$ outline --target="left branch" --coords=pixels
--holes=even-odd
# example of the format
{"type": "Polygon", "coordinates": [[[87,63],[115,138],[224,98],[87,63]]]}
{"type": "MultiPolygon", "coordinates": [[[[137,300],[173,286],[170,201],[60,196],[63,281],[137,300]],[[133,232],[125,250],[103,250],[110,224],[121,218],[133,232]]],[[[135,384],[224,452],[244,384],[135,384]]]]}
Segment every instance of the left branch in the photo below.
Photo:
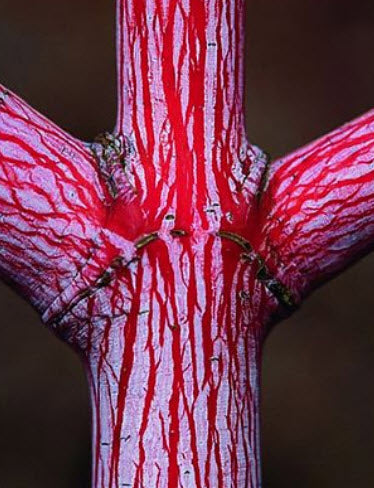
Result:
{"type": "Polygon", "coordinates": [[[84,144],[70,136],[31,108],[16,96],[0,85],[0,271],[2,278],[9,282],[41,312],[66,288],[95,249],[95,239],[105,218],[104,189],[98,175],[95,161],[90,151],[84,144]]]}

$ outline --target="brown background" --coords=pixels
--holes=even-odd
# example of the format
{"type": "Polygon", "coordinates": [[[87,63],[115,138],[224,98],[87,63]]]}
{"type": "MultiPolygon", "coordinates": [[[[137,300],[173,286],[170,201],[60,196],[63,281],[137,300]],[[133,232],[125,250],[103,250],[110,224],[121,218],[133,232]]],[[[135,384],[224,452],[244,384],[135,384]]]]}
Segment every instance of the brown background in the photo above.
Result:
{"type": "MultiPolygon", "coordinates": [[[[277,327],[268,340],[264,356],[263,387],[263,450],[265,488],[319,488],[372,488],[374,481],[374,388],[372,384],[374,369],[374,320],[373,316],[374,256],[370,256],[315,293],[293,317],[277,327]]],[[[248,0],[248,39],[247,62],[248,125],[250,139],[277,157],[374,106],[374,1],[359,0],[248,0]]],[[[0,287],[1,330],[0,361],[0,488],[87,488],[89,476],[89,410],[84,376],[77,357],[43,328],[34,312],[5,286],[0,287]]],[[[34,106],[74,134],[86,140],[113,126],[115,113],[114,0],[55,0],[0,0],[0,81],[24,97],[34,106]]]]}

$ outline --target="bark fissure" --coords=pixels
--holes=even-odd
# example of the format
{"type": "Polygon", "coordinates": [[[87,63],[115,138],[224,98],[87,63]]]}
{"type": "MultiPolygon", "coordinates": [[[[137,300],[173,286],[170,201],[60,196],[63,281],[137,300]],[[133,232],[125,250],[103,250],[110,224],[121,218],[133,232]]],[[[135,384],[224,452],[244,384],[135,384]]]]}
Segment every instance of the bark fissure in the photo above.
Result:
{"type": "Polygon", "coordinates": [[[245,251],[247,251],[241,256],[249,262],[253,262],[257,263],[258,269],[256,276],[259,281],[263,282],[266,288],[274,295],[277,300],[288,312],[292,312],[295,308],[297,304],[296,300],[293,296],[291,290],[290,290],[270,273],[263,258],[255,252],[252,252],[252,247],[249,241],[239,235],[232,232],[223,231],[219,231],[216,236],[233,241],[245,251]]]}

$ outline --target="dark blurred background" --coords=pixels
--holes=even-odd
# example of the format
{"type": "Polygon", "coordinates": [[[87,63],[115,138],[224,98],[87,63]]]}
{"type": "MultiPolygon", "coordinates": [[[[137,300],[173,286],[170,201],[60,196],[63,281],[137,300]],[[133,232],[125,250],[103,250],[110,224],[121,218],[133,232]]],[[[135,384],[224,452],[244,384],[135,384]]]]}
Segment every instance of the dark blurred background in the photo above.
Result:
{"type": "MultiPolygon", "coordinates": [[[[312,295],[293,317],[278,325],[269,338],[264,352],[263,382],[262,433],[265,488],[368,488],[374,485],[374,388],[372,381],[374,370],[374,256],[370,256],[312,295]]],[[[359,0],[248,0],[247,98],[248,111],[247,120],[250,139],[277,157],[303,144],[374,106],[374,1],[359,0]]],[[[84,374],[76,356],[44,329],[35,313],[9,289],[2,285],[0,291],[1,331],[0,354],[0,488],[87,488],[89,484],[89,409],[84,374]]],[[[113,127],[115,116],[114,0],[68,0],[51,2],[47,0],[0,0],[0,81],[63,127],[82,139],[90,140],[98,133],[113,127]]]]}

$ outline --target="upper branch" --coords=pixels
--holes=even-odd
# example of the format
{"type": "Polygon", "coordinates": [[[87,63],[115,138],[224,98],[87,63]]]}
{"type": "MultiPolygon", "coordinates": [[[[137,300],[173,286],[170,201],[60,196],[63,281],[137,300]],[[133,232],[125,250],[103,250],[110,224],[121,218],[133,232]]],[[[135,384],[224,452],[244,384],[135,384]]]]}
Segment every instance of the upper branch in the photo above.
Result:
{"type": "Polygon", "coordinates": [[[105,217],[104,190],[98,176],[94,159],[88,148],[40,115],[12,93],[0,86],[0,271],[2,278],[12,283],[39,311],[43,311],[65,288],[96,249],[99,230],[105,217]]]}
{"type": "Polygon", "coordinates": [[[275,162],[271,167],[259,210],[262,234],[258,235],[260,252],[269,257],[273,271],[299,296],[328,279],[371,248],[374,242],[374,110],[366,114],[314,142],[275,162]]]}
{"type": "Polygon", "coordinates": [[[117,0],[117,46],[118,102],[117,133],[133,136],[134,142],[143,159],[156,166],[162,156],[159,152],[159,145],[167,143],[171,135],[176,139],[184,152],[188,152],[192,138],[202,154],[212,139],[218,144],[242,144],[241,136],[244,131],[243,100],[243,61],[244,31],[243,26],[244,0],[117,0]]]}

